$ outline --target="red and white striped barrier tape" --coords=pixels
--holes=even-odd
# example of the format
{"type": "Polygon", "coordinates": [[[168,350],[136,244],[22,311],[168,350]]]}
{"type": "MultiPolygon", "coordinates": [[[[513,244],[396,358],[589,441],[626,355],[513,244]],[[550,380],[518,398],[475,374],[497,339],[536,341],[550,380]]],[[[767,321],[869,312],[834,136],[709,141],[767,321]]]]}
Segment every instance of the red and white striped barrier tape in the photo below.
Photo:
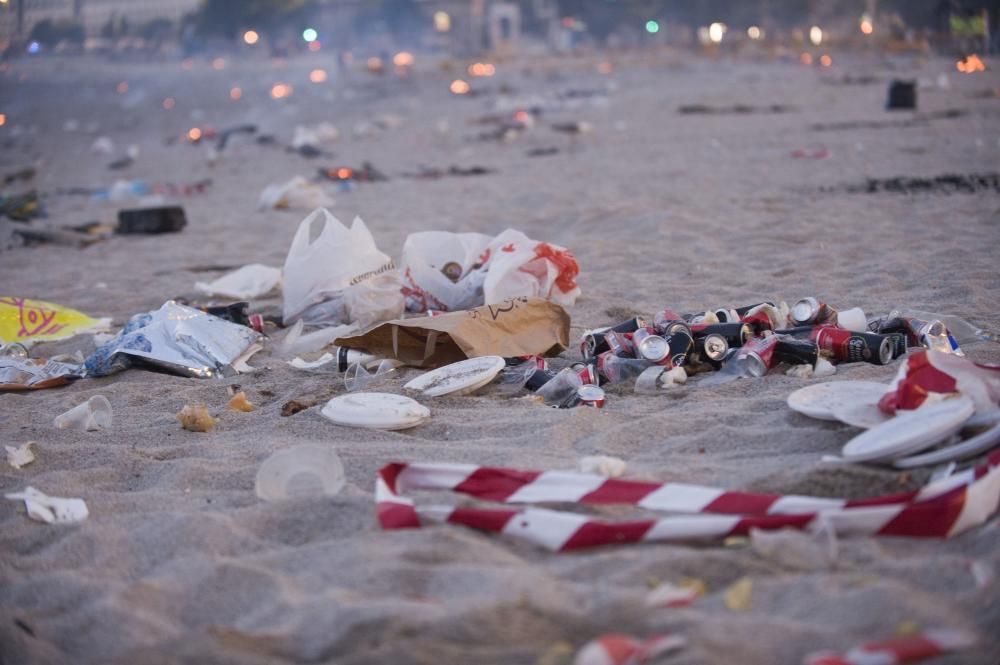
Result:
{"type": "Polygon", "coordinates": [[[711,487],[678,483],[655,483],[606,478],[598,475],[564,471],[531,471],[448,463],[391,463],[380,469],[376,480],[375,497],[378,520],[384,529],[421,527],[423,521],[458,524],[524,539],[554,551],[632,542],[677,541],[745,535],[752,529],[809,528],[828,520],[838,533],[947,538],[985,522],[1000,506],[1000,449],[978,467],[961,472],[916,491],[857,500],[733,492],[711,487]],[[610,522],[580,514],[530,507],[524,509],[439,506],[416,507],[413,500],[401,495],[408,490],[450,490],[483,500],[512,504],[537,503],[622,504],[681,514],[657,519],[610,522]]]}
{"type": "Polygon", "coordinates": [[[893,665],[914,662],[972,646],[975,641],[971,636],[963,632],[947,629],[936,629],[876,642],[867,643],[851,649],[845,653],[829,652],[820,652],[808,655],[802,665],[893,665]]]}
{"type": "Polygon", "coordinates": [[[585,644],[576,654],[572,665],[642,665],[661,655],[680,648],[686,645],[686,639],[680,636],[659,635],[642,640],[624,634],[605,634],[585,644]]]}

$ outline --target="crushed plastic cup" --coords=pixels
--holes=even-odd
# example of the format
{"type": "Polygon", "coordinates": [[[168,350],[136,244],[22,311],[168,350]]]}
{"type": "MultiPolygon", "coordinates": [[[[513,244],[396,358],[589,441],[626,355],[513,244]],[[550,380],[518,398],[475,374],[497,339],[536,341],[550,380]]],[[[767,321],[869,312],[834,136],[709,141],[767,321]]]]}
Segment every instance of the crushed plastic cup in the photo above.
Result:
{"type": "Polygon", "coordinates": [[[583,381],[576,370],[566,367],[534,392],[541,397],[546,405],[561,408],[570,406],[576,399],[579,388],[583,385],[583,381]]]}
{"type": "Polygon", "coordinates": [[[402,364],[399,360],[386,359],[379,361],[375,371],[370,371],[361,363],[355,363],[349,366],[344,375],[344,384],[347,392],[355,392],[369,388],[397,370],[402,364]]]}
{"type": "Polygon", "coordinates": [[[81,431],[94,431],[111,428],[113,414],[110,402],[103,395],[95,395],[83,403],[54,418],[55,427],[61,429],[71,429],[81,431]]]}
{"type": "Polygon", "coordinates": [[[867,319],[863,310],[859,307],[854,308],[837,312],[836,317],[837,325],[842,328],[856,332],[867,332],[867,319]]]}
{"type": "Polygon", "coordinates": [[[255,483],[255,491],[258,497],[266,501],[278,501],[293,498],[322,495],[331,496],[340,492],[345,484],[345,474],[342,461],[330,445],[304,444],[285,450],[277,451],[264,461],[258,471],[255,483]]]}

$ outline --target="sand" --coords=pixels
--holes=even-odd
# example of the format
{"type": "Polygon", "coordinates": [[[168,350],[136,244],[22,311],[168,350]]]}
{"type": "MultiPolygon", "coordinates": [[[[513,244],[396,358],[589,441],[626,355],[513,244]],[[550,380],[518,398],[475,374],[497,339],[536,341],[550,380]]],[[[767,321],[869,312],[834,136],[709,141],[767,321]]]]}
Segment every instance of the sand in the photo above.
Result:
{"type": "MultiPolygon", "coordinates": [[[[857,430],[792,413],[783,400],[808,381],[781,375],[653,398],[613,389],[603,410],[556,411],[488,389],[479,395],[431,399],[432,420],[408,432],[375,432],[335,427],[314,408],[281,418],[281,404],[298,397],[328,398],[345,392],[338,375],[297,372],[272,354],[273,344],[252,361],[261,371],[229,380],[205,381],[136,370],[42,392],[0,395],[0,437],[6,445],[35,440],[37,461],[21,470],[0,467],[0,490],[15,491],[29,484],[52,495],[85,498],[91,517],[81,525],[56,527],[30,521],[16,502],[0,502],[0,651],[3,663],[567,663],[574,649],[602,632],[681,634],[689,645],[662,663],[796,663],[816,648],[843,648],[917,627],[957,627],[978,635],[980,646],[933,662],[992,665],[1000,659],[998,587],[977,588],[968,566],[975,559],[997,572],[1000,538],[996,520],[950,541],[842,537],[833,568],[797,570],[740,545],[638,545],[560,555],[453,526],[385,532],[376,525],[371,494],[377,469],[389,461],[447,461],[537,469],[573,469],[583,455],[612,454],[628,461],[627,477],[780,493],[860,497],[919,487],[930,474],[824,464],[857,430]],[[264,503],[253,494],[256,468],[274,451],[310,441],[334,447],[346,466],[347,485],[339,496],[264,503]],[[78,433],[54,429],[53,417],[97,393],[111,400],[115,421],[111,431],[78,433]],[[703,579],[709,593],[691,608],[649,611],[642,604],[651,584],[703,579]],[[198,401],[221,417],[208,434],[182,431],[173,414],[198,401]],[[723,602],[724,589],[744,575],[754,580],[750,609],[731,611],[723,602]],[[235,383],[258,408],[250,414],[223,410],[235,383]]],[[[13,63],[1,76],[1,172],[38,162],[48,218],[31,222],[38,229],[113,219],[118,205],[52,193],[58,188],[108,186],[117,176],[176,183],[213,179],[206,193],[181,198],[191,222],[178,236],[110,238],[85,249],[51,246],[0,251],[0,292],[64,304],[117,323],[175,296],[197,299],[193,284],[223,274],[201,266],[281,265],[303,210],[257,212],[257,195],[265,185],[326,166],[372,162],[393,179],[333,194],[340,219],[362,215],[382,250],[397,258],[408,232],[438,229],[496,234],[509,226],[572,249],[580,262],[582,296],[572,311],[574,341],[583,329],[669,306],[682,311],[812,295],[840,307],[860,306],[872,314],[900,305],[952,313],[998,330],[1000,201],[995,191],[966,194],[848,194],[842,188],[867,178],[995,171],[1000,159],[1000,99],[977,94],[1000,85],[996,72],[962,77],[945,58],[853,59],[839,56],[829,71],[788,62],[738,62],[667,55],[617,59],[613,75],[599,75],[594,57],[506,64],[481,88],[509,84],[526,96],[595,88],[608,94],[547,113],[537,128],[511,143],[479,142],[465,119],[490,112],[491,95],[463,99],[446,93],[450,76],[429,66],[414,81],[377,81],[358,74],[312,86],[306,72],[328,60],[210,65],[74,60],[13,63]],[[811,124],[908,119],[883,111],[886,84],[894,77],[919,78],[921,112],[961,109],[968,114],[905,126],[816,132],[811,124]],[[227,127],[244,121],[276,136],[278,148],[237,135],[214,167],[206,161],[207,147],[163,143],[195,126],[227,127]],[[309,160],[285,150],[294,125],[326,120],[342,129],[332,158],[309,160]],[[98,134],[142,149],[136,164],[119,175],[89,149],[98,134]],[[785,114],[678,115],[680,104],[792,106],[785,114]],[[495,167],[496,175],[423,181],[400,178],[402,172],[453,165],[495,167]],[[383,114],[397,116],[401,124],[370,137],[351,137],[352,126],[383,114]],[[548,128],[548,122],[587,120],[595,131],[573,140],[548,128]],[[292,98],[272,102],[266,92],[278,80],[294,85],[292,98]],[[875,76],[872,85],[836,85],[843,74],[875,76]],[[827,149],[825,159],[793,159],[793,150],[827,149]],[[529,159],[527,150],[551,145],[559,154],[529,159]],[[234,84],[244,91],[240,103],[227,99],[234,84]]],[[[889,381],[897,366],[841,365],[836,378],[889,381]]],[[[965,349],[976,360],[1000,363],[1000,345],[982,342],[965,349]]],[[[87,339],[35,347],[38,354],[89,348],[87,339]]],[[[408,368],[382,387],[393,393],[419,372],[408,368]]],[[[253,303],[258,311],[279,312],[279,296],[253,303]]]]}

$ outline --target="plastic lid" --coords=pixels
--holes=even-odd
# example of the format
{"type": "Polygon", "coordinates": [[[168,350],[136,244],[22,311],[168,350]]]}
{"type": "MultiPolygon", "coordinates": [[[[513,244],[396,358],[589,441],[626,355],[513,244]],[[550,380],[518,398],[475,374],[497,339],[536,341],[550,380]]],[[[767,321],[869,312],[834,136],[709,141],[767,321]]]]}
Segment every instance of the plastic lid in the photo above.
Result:
{"type": "Polygon", "coordinates": [[[321,410],[322,415],[337,424],[354,427],[394,430],[404,429],[418,425],[430,417],[430,409],[405,396],[385,393],[354,393],[333,398],[321,410]]]}

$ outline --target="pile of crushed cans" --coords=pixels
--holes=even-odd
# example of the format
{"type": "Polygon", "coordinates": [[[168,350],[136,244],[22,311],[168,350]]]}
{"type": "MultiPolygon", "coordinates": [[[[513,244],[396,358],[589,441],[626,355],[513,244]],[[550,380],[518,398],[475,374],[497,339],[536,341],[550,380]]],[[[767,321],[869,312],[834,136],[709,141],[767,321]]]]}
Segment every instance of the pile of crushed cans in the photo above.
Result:
{"type": "Polygon", "coordinates": [[[511,359],[501,383],[534,390],[550,407],[567,408],[583,405],[603,407],[605,396],[602,386],[636,380],[636,392],[651,393],[686,381],[687,375],[718,372],[707,384],[716,384],[742,377],[761,377],[780,363],[802,366],[801,376],[820,376],[835,373],[830,362],[867,362],[883,366],[906,354],[908,348],[917,346],[963,355],[944,322],[904,316],[894,311],[887,315],[866,319],[860,309],[841,312],[811,296],[792,304],[765,302],[737,308],[724,308],[686,315],[667,308],[649,319],[637,316],[612,326],[586,331],[579,340],[582,360],[559,372],[551,371],[543,359],[511,359]]]}

